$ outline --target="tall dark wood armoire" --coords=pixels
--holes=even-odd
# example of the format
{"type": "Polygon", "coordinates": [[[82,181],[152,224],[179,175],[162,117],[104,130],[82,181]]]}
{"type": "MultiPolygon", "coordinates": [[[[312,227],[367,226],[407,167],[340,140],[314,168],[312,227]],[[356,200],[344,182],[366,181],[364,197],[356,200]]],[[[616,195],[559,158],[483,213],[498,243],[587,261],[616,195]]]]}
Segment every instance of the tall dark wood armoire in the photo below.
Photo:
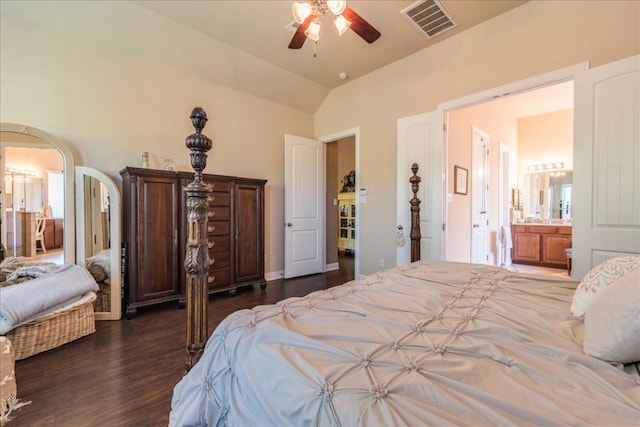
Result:
{"type": "MultiPolygon", "coordinates": [[[[186,196],[182,189],[193,180],[193,173],[128,167],[120,171],[123,178],[123,237],[126,247],[125,296],[125,317],[135,316],[139,307],[175,300],[183,303],[185,292],[184,262],[186,246],[187,221],[186,196]]],[[[203,180],[212,190],[208,197],[207,230],[209,253],[209,293],[227,291],[233,294],[237,287],[257,283],[263,288],[267,285],[264,278],[264,192],[265,180],[205,174],[203,180]]]]}

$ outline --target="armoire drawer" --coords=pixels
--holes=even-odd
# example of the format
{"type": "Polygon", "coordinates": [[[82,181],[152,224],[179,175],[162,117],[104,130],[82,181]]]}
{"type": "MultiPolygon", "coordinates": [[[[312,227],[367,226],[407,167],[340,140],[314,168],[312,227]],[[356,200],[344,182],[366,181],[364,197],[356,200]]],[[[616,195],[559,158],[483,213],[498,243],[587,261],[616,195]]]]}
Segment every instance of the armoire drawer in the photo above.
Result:
{"type": "Polygon", "coordinates": [[[224,235],[228,235],[230,230],[230,225],[229,221],[209,221],[207,227],[207,232],[209,236],[224,235]]]}
{"type": "Polygon", "coordinates": [[[207,217],[209,221],[214,220],[230,220],[230,208],[227,206],[213,206],[208,209],[207,213],[207,217]]]}
{"type": "Polygon", "coordinates": [[[210,250],[209,255],[209,265],[210,271],[213,267],[213,269],[228,268],[230,265],[230,252],[220,252],[212,253],[210,250]]]}
{"type": "Polygon", "coordinates": [[[230,194],[227,192],[211,192],[207,198],[208,204],[210,207],[219,206],[230,206],[230,194]]]}
{"type": "Polygon", "coordinates": [[[230,284],[230,273],[229,269],[223,269],[221,270],[210,270],[207,279],[210,290],[217,287],[226,286],[230,284]]]}
{"type": "Polygon", "coordinates": [[[226,251],[230,251],[230,240],[228,235],[219,235],[215,236],[208,237],[207,245],[210,253],[222,252],[226,251]]]}

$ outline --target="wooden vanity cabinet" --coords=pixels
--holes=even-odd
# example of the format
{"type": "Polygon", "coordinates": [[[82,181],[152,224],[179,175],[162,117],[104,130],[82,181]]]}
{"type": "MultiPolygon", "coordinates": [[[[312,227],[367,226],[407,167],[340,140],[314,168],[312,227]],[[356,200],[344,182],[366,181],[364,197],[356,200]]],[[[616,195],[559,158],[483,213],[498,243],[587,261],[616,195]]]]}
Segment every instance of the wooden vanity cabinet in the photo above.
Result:
{"type": "Polygon", "coordinates": [[[64,220],[61,218],[47,218],[45,228],[43,234],[44,244],[46,249],[59,248],[63,246],[64,228],[64,220]]]}
{"type": "MultiPolygon", "coordinates": [[[[194,178],[194,173],[135,168],[125,168],[120,172],[123,177],[124,211],[123,219],[124,227],[123,234],[127,249],[125,284],[126,317],[136,316],[136,307],[174,300],[185,303],[186,277],[184,267],[187,238],[187,196],[183,190],[194,178]]],[[[264,274],[264,192],[265,180],[205,174],[203,180],[212,190],[208,197],[207,234],[209,257],[208,284],[210,293],[228,291],[233,294],[238,286],[259,283],[263,289],[266,285],[264,274]]]]}
{"type": "Polygon", "coordinates": [[[547,225],[537,224],[515,224],[511,226],[513,246],[512,251],[512,262],[519,263],[552,267],[565,268],[567,264],[565,249],[572,247],[572,226],[566,226],[547,225]]]}

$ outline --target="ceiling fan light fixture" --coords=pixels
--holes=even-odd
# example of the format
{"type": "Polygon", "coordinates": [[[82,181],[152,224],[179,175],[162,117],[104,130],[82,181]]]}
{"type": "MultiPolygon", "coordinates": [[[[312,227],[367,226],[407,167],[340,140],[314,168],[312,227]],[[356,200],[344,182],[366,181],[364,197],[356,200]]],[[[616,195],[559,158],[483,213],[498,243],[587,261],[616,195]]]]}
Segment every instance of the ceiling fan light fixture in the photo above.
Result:
{"type": "Polygon", "coordinates": [[[305,20],[312,12],[312,8],[311,4],[304,2],[294,2],[292,6],[292,13],[295,20],[301,25],[305,20]]]}
{"type": "Polygon", "coordinates": [[[344,34],[349,28],[351,26],[351,22],[349,21],[341,15],[337,15],[334,21],[334,23],[337,29],[340,36],[344,34]]]}
{"type": "Polygon", "coordinates": [[[309,25],[306,31],[305,30],[305,35],[310,39],[314,41],[318,41],[319,40],[320,30],[320,22],[316,19],[314,19],[309,25]]]}
{"type": "Polygon", "coordinates": [[[327,5],[329,9],[335,15],[341,15],[344,11],[346,7],[346,0],[328,0],[327,5]]]}

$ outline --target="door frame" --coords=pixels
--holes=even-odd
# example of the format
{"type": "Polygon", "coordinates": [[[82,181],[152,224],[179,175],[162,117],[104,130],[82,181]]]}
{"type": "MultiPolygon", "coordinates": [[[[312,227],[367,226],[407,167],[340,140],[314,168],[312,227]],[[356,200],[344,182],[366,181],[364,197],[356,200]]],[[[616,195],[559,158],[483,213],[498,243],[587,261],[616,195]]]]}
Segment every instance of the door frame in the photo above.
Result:
{"type": "MultiPolygon", "coordinates": [[[[354,137],[355,142],[354,146],[355,152],[356,194],[355,203],[356,207],[355,224],[355,242],[354,265],[354,279],[361,278],[359,273],[360,257],[359,245],[361,228],[360,225],[360,199],[359,195],[360,177],[360,128],[357,127],[322,136],[316,139],[325,144],[325,153],[326,151],[326,144],[338,140],[350,137],[354,137]]],[[[323,248],[326,248],[326,217],[322,225],[322,232],[323,248]]],[[[323,271],[326,271],[326,249],[323,252],[323,271]]],[[[326,188],[324,188],[324,193],[320,196],[324,202],[326,196],[326,188]]]]}
{"type": "MultiPolygon", "coordinates": [[[[586,61],[566,67],[504,85],[482,91],[438,104],[437,109],[443,111],[445,119],[446,129],[444,133],[444,146],[449,147],[449,112],[458,109],[464,108],[483,103],[492,101],[502,97],[518,94],[560,83],[575,80],[576,76],[588,70],[590,62],[586,61]]],[[[441,202],[444,206],[445,224],[449,219],[449,207],[445,196],[441,202]]],[[[447,156],[445,151],[445,168],[449,169],[449,165],[447,156]]],[[[449,176],[446,173],[447,189],[449,176]]],[[[442,237],[445,241],[446,248],[446,234],[442,237]]]]}

